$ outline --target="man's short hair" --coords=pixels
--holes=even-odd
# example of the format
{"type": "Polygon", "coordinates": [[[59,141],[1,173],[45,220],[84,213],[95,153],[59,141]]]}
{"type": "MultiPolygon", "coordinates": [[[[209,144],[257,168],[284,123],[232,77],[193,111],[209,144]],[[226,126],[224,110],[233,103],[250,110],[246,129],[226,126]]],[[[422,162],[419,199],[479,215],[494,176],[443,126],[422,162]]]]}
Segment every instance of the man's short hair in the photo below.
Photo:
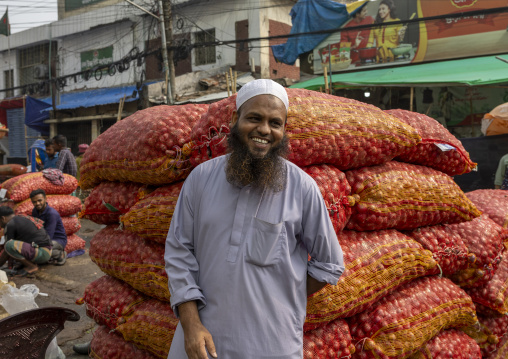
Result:
{"type": "Polygon", "coordinates": [[[30,194],[30,199],[31,199],[36,196],[40,194],[42,194],[45,199],[46,197],[46,192],[42,189],[35,189],[37,190],[33,190],[30,194]]]}
{"type": "Polygon", "coordinates": [[[52,139],[48,139],[46,140],[45,141],[45,147],[48,147],[53,146],[53,141],[52,139]]]}
{"type": "Polygon", "coordinates": [[[6,217],[11,215],[14,214],[14,210],[12,208],[5,206],[0,206],[0,217],[6,217]]]}
{"type": "Polygon", "coordinates": [[[67,145],[67,141],[66,137],[60,134],[59,134],[55,136],[54,136],[52,140],[54,144],[55,143],[63,147],[66,147],[67,145]]]}

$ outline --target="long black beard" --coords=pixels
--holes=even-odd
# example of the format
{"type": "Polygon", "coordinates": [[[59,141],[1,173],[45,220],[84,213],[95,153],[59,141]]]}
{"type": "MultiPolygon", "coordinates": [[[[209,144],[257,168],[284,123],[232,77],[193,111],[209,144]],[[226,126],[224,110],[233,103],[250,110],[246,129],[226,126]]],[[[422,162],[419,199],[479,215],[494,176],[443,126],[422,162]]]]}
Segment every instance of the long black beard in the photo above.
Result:
{"type": "Polygon", "coordinates": [[[250,184],[255,188],[269,188],[276,192],[284,190],[286,182],[286,165],[284,161],[289,151],[289,140],[285,133],[280,144],[273,148],[262,158],[255,158],[249,151],[247,146],[241,139],[239,134],[237,124],[231,128],[228,138],[228,149],[230,153],[226,166],[226,179],[234,185],[243,186],[250,184]]]}

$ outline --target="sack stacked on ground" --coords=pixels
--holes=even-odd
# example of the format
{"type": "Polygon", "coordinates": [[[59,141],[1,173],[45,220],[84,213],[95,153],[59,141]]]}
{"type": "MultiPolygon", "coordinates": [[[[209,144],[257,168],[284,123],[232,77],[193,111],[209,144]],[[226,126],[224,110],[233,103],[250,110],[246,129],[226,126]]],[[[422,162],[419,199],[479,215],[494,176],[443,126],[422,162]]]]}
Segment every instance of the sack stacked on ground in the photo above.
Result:
{"type": "Polygon", "coordinates": [[[191,166],[186,155],[182,153],[182,149],[186,143],[190,142],[190,136],[191,128],[207,109],[209,105],[193,104],[177,106],[169,106],[161,105],[141,110],[115,124],[94,140],[86,152],[80,166],[80,186],[84,189],[88,189],[103,181],[128,181],[140,183],[158,185],[170,183],[186,177],[190,171],[191,166]]]}
{"type": "Polygon", "coordinates": [[[117,359],[122,358],[151,359],[155,359],[157,358],[145,350],[139,349],[133,344],[127,342],[118,334],[104,326],[100,326],[94,331],[91,346],[90,357],[96,359],[117,359]]]}
{"type": "Polygon", "coordinates": [[[481,359],[482,357],[479,345],[470,337],[466,334],[456,329],[449,329],[441,332],[419,349],[418,352],[410,356],[409,359],[477,359],[481,359]]]}
{"type": "Polygon", "coordinates": [[[85,249],[86,243],[84,239],[75,234],[73,234],[67,236],[67,243],[65,249],[65,250],[68,254],[68,257],[72,257],[71,253],[75,252],[74,255],[78,255],[84,253],[84,252],[79,253],[75,251],[82,251],[85,249]]]}
{"type": "Polygon", "coordinates": [[[460,288],[448,279],[435,276],[431,276],[417,279],[406,284],[377,302],[369,309],[347,320],[350,326],[351,335],[356,346],[356,351],[352,358],[392,358],[403,359],[415,352],[442,330],[475,324],[477,320],[474,304],[469,296],[460,288]]]}
{"type": "Polygon", "coordinates": [[[361,231],[393,228],[400,229],[413,229],[424,226],[442,223],[458,223],[478,217],[481,213],[447,174],[426,167],[392,161],[382,165],[374,166],[346,172],[346,177],[351,187],[352,196],[358,195],[350,220],[345,228],[361,231]]]}
{"type": "Polygon", "coordinates": [[[355,348],[351,341],[351,337],[348,325],[345,321],[346,320],[338,319],[329,323],[324,326],[308,332],[304,333],[303,346],[303,359],[313,359],[317,358],[322,359],[331,359],[348,357],[355,352],[355,348]]]}
{"type": "Polygon", "coordinates": [[[164,256],[164,246],[155,242],[147,240],[127,231],[121,230],[117,230],[117,226],[111,225],[98,232],[92,239],[89,252],[90,257],[95,264],[105,273],[126,282],[134,288],[149,296],[162,300],[169,301],[170,297],[167,275],[165,271],[164,256]]]}
{"type": "Polygon", "coordinates": [[[177,183],[160,187],[136,203],[125,215],[121,217],[121,221],[125,229],[147,239],[161,243],[165,243],[173,214],[183,183],[182,181],[177,183]]]}
{"type": "Polygon", "coordinates": [[[482,190],[477,190],[466,193],[466,195],[477,207],[480,210],[487,215],[498,224],[504,228],[508,228],[508,191],[497,189],[480,189],[482,190]]]}
{"type": "MultiPolygon", "coordinates": [[[[380,164],[389,161],[407,149],[418,144],[421,140],[416,130],[376,107],[371,105],[354,100],[302,89],[287,89],[289,104],[286,129],[289,140],[290,150],[288,159],[299,166],[307,166],[315,164],[332,164],[342,170],[380,164]]],[[[201,118],[191,132],[195,150],[191,156],[194,165],[226,153],[226,139],[232,112],[236,109],[235,98],[231,97],[210,106],[208,113],[201,118]]]]}
{"type": "Polygon", "coordinates": [[[351,191],[349,184],[344,173],[333,166],[325,165],[315,165],[301,168],[314,179],[318,186],[322,195],[332,223],[334,228],[337,233],[341,231],[345,226],[351,215],[350,195],[351,191]]]}
{"type": "Polygon", "coordinates": [[[397,161],[416,164],[430,167],[452,176],[470,172],[476,167],[476,163],[472,162],[467,152],[460,141],[454,136],[442,125],[434,119],[425,115],[405,110],[398,109],[396,110],[387,110],[386,112],[414,128],[422,138],[422,142],[415,146],[407,149],[396,158],[397,161]]]}
{"type": "Polygon", "coordinates": [[[473,253],[476,259],[474,263],[470,263],[467,269],[459,271],[450,277],[454,282],[463,287],[471,287],[480,286],[488,282],[494,275],[501,260],[504,243],[508,235],[507,231],[493,221],[487,215],[483,215],[470,221],[457,224],[446,224],[446,231],[456,233],[463,241],[470,253],[473,253]]]}
{"type": "Polygon", "coordinates": [[[63,173],[64,181],[63,185],[58,185],[54,184],[44,177],[43,172],[34,172],[20,175],[10,179],[2,183],[2,189],[7,190],[6,197],[14,201],[19,202],[29,199],[29,196],[32,191],[38,189],[43,189],[48,194],[68,195],[74,192],[78,185],[77,179],[73,176],[63,173]]]}
{"type": "Polygon", "coordinates": [[[74,234],[80,230],[81,226],[81,224],[79,218],[75,216],[71,217],[62,217],[62,222],[67,236],[74,234]]]}
{"type": "MultiPolygon", "coordinates": [[[[506,339],[508,336],[508,316],[504,315],[500,315],[495,317],[486,317],[479,314],[478,318],[481,324],[487,329],[489,334],[494,337],[494,340],[491,340],[484,345],[481,349],[483,357],[487,357],[497,351],[505,345],[506,345],[506,339]]],[[[501,350],[508,354],[508,345],[505,348],[501,350]]]]}
{"type": "Polygon", "coordinates": [[[343,251],[346,270],[335,286],[328,285],[318,292],[309,297],[307,301],[307,315],[304,330],[309,330],[338,318],[350,317],[367,309],[376,302],[402,285],[418,277],[439,272],[436,262],[432,258],[432,253],[426,250],[418,243],[396,230],[389,230],[373,232],[357,232],[345,230],[337,235],[343,251]]]}
{"type": "Polygon", "coordinates": [[[129,182],[102,182],[92,189],[91,193],[85,200],[84,209],[80,214],[80,216],[99,224],[112,224],[119,223],[120,216],[126,213],[138,200],[144,196],[147,191],[146,185],[129,182]]]}
{"type": "MultiPolygon", "coordinates": [[[[68,195],[47,195],[46,198],[48,204],[52,207],[59,213],[61,217],[66,217],[71,216],[77,214],[81,210],[82,206],[81,200],[77,197],[72,196],[68,195]]],[[[27,199],[15,205],[14,210],[15,214],[18,215],[22,214],[27,215],[31,215],[34,207],[30,199],[27,199]]]]}

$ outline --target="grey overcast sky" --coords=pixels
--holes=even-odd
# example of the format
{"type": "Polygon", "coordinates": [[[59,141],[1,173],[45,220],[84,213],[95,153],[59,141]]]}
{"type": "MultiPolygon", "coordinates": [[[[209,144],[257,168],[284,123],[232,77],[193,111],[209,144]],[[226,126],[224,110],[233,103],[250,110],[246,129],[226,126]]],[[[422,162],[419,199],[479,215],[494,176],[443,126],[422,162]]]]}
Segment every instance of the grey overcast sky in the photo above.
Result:
{"type": "Polygon", "coordinates": [[[0,0],[0,17],[3,16],[8,6],[9,14],[9,20],[11,27],[11,33],[15,33],[34,27],[57,21],[58,17],[57,8],[57,0],[0,0]]]}

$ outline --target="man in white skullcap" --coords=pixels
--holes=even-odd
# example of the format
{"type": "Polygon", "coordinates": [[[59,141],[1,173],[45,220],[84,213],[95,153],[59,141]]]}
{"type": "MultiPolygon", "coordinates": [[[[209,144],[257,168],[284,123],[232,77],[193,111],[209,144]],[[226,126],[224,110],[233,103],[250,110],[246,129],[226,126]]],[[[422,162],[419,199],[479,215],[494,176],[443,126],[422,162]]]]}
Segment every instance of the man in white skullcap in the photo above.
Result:
{"type": "Polygon", "coordinates": [[[236,107],[231,120],[231,132],[228,140],[229,154],[208,161],[195,168],[184,183],[172,219],[166,242],[165,259],[173,310],[180,320],[174,335],[168,359],[196,359],[217,358],[224,359],[301,359],[303,355],[303,325],[305,320],[307,296],[319,290],[327,283],[335,285],[344,269],[342,252],[321,194],[314,180],[295,165],[284,159],[288,151],[288,140],[284,132],[289,104],[286,89],[271,80],[255,80],[243,86],[237,94],[236,107]]]}

